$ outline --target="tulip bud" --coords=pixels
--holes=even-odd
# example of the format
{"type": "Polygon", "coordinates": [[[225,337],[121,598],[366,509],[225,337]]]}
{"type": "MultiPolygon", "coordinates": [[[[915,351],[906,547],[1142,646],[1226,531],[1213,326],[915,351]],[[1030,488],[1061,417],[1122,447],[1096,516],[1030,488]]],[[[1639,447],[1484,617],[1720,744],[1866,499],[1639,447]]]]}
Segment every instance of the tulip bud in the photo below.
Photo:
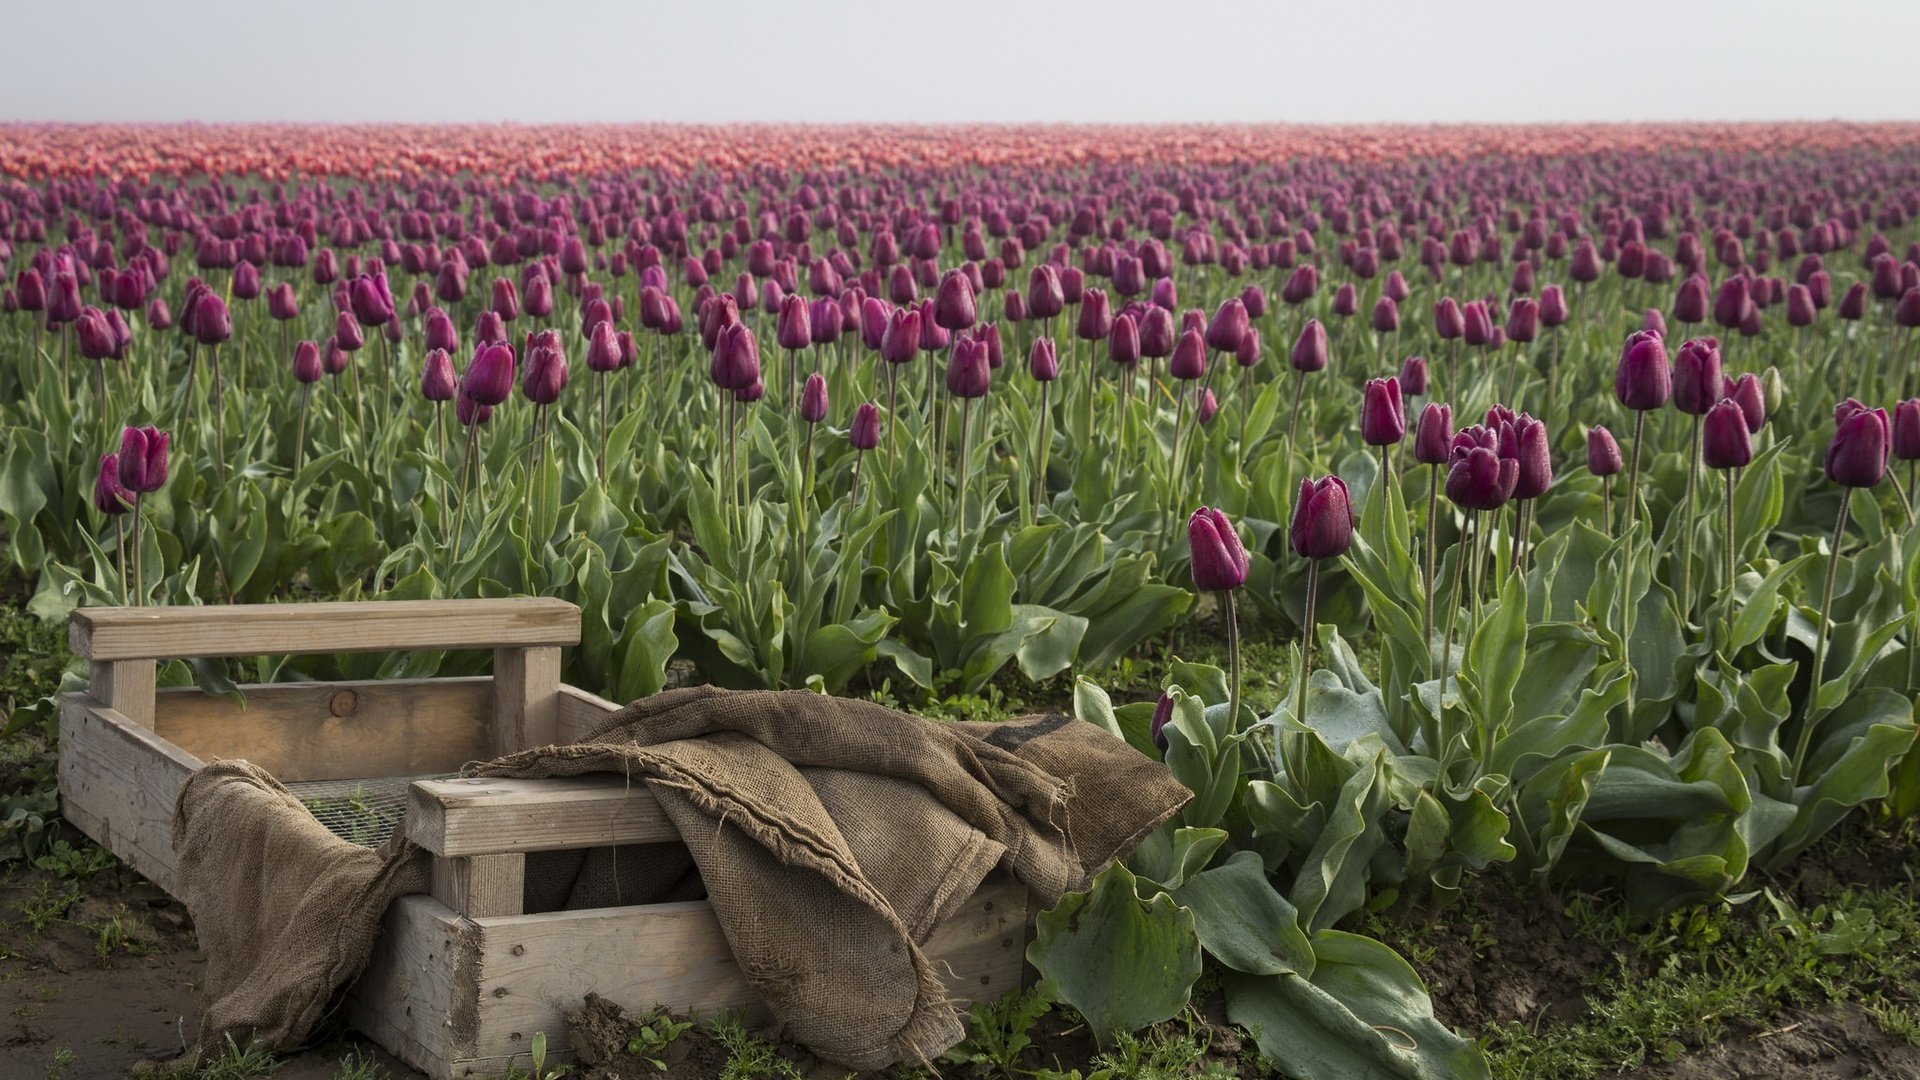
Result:
{"type": "Polygon", "coordinates": [[[1030,274],[1026,298],[1027,317],[1039,319],[1049,319],[1058,315],[1064,310],[1065,302],[1063,287],[1057,274],[1051,264],[1043,263],[1034,267],[1030,274]]]}
{"type": "Polygon", "coordinates": [[[475,354],[463,378],[461,388],[463,396],[472,399],[477,405],[491,407],[504,403],[511,394],[515,373],[515,355],[512,347],[504,342],[482,342],[477,346],[475,354]]]}
{"type": "Polygon", "coordinates": [[[1709,305],[1708,285],[1705,278],[1696,274],[1684,279],[1677,290],[1672,312],[1676,321],[1689,326],[1703,322],[1707,316],[1709,305]]]}
{"type": "MultiPolygon", "coordinates": [[[[525,287],[524,309],[527,314],[536,319],[544,319],[552,313],[554,303],[551,283],[544,273],[539,273],[527,280],[525,287]]],[[[527,368],[531,371],[532,367],[530,361],[527,368]]]]}
{"type": "Polygon", "coordinates": [[[1416,429],[1413,454],[1417,462],[1429,465],[1438,465],[1448,463],[1454,433],[1451,406],[1443,403],[1429,403],[1423,409],[1416,429]]]}
{"type": "Polygon", "coordinates": [[[1332,306],[1332,314],[1344,318],[1353,317],[1357,312],[1358,298],[1356,286],[1351,282],[1345,282],[1336,291],[1332,306]]]}
{"type": "Polygon", "coordinates": [[[1803,327],[1811,325],[1816,320],[1817,312],[1811,292],[1806,285],[1797,283],[1789,286],[1786,299],[1787,319],[1790,326],[1803,327]]]}
{"type": "Polygon", "coordinates": [[[1109,360],[1119,365],[1130,367],[1138,362],[1142,354],[1139,336],[1133,316],[1124,312],[1114,318],[1113,327],[1107,340],[1109,360]]]}
{"type": "Polygon", "coordinates": [[[92,495],[92,502],[96,510],[109,516],[124,514],[133,507],[135,495],[121,484],[118,475],[118,454],[110,453],[101,456],[97,476],[92,495]]]}
{"type": "Polygon", "coordinates": [[[1891,453],[1894,458],[1907,461],[1920,460],[1920,399],[1906,399],[1897,404],[1891,417],[1891,453]]]}
{"type": "Polygon", "coordinates": [[[742,323],[734,323],[723,328],[719,333],[710,362],[709,372],[711,380],[722,389],[738,391],[759,380],[761,372],[757,341],[751,330],[742,323]]]}
{"type": "Polygon", "coordinates": [[[1203,388],[1200,392],[1196,413],[1197,422],[1204,427],[1210,425],[1218,412],[1219,406],[1218,399],[1212,390],[1203,388]]]}
{"type": "Polygon", "coordinates": [[[1767,406],[1761,380],[1752,373],[1745,373],[1732,383],[1727,397],[1740,405],[1748,426],[1750,433],[1758,433],[1766,422],[1767,406]]]}
{"type": "Polygon", "coordinates": [[[945,381],[948,392],[956,398],[971,399],[985,396],[989,389],[991,372],[985,344],[969,336],[961,336],[954,341],[947,367],[945,381]]]}
{"type": "Polygon", "coordinates": [[[1168,748],[1168,741],[1163,729],[1172,720],[1174,713],[1174,700],[1171,694],[1163,692],[1156,703],[1150,724],[1150,737],[1155,746],[1164,753],[1168,748]]]}
{"type": "Polygon", "coordinates": [[[950,270],[941,278],[935,298],[934,317],[938,325],[953,332],[971,328],[977,320],[977,315],[974,290],[966,274],[958,270],[950,270]]]}
{"type": "Polygon", "coordinates": [[[1535,340],[1539,311],[1537,301],[1524,296],[1514,300],[1505,329],[1509,340],[1518,343],[1530,343],[1535,340]]]}
{"type": "Polygon", "coordinates": [[[518,293],[511,278],[497,277],[492,280],[490,309],[504,322],[513,322],[521,312],[518,293]]]}
{"type": "Polygon", "coordinates": [[[1207,357],[1204,337],[1199,330],[1189,329],[1182,334],[1175,347],[1169,366],[1169,373],[1174,379],[1190,381],[1202,378],[1206,373],[1207,357]]]}
{"type": "Polygon", "coordinates": [[[348,352],[357,351],[365,345],[364,334],[360,325],[350,311],[342,311],[337,314],[334,339],[341,349],[348,352]]]}
{"type": "Polygon", "coordinates": [[[1107,294],[1102,289],[1084,289],[1082,295],[1076,328],[1077,335],[1081,340],[1096,341],[1104,339],[1111,333],[1113,321],[1107,294]]]}
{"type": "Polygon", "coordinates": [[[145,427],[124,427],[117,464],[119,484],[130,492],[141,493],[156,491],[165,484],[168,477],[170,435],[150,425],[145,427]]]}
{"type": "Polygon", "coordinates": [[[1538,305],[1539,324],[1549,328],[1560,326],[1570,319],[1570,311],[1563,290],[1557,285],[1548,285],[1542,290],[1538,305]]]}
{"type": "Polygon", "coordinates": [[[485,424],[491,419],[492,407],[481,403],[463,393],[458,398],[456,404],[456,416],[462,426],[469,428],[485,424]]]}
{"type": "Polygon", "coordinates": [[[350,301],[354,316],[365,326],[381,326],[394,316],[393,304],[388,291],[384,272],[373,275],[355,278],[350,287],[350,301]]]}
{"type": "Polygon", "coordinates": [[[778,308],[776,338],[780,348],[790,351],[799,351],[810,347],[813,342],[812,324],[810,307],[805,298],[797,294],[784,296],[778,308]]]}
{"type": "Polygon", "coordinates": [[[1835,408],[1836,430],[1825,456],[1825,470],[1830,480],[1848,487],[1870,488],[1878,484],[1885,474],[1891,439],[1890,424],[1884,409],[1870,409],[1850,397],[1835,408]]]}
{"type": "Polygon", "coordinates": [[[1718,402],[1727,396],[1718,341],[1713,336],[1685,341],[1672,362],[1672,399],[1676,408],[1685,413],[1698,416],[1704,415],[1718,402]]]}
{"type": "Polygon", "coordinates": [[[1237,589],[1245,583],[1250,567],[1250,558],[1234,528],[1221,510],[1201,506],[1189,519],[1188,530],[1191,571],[1195,586],[1202,591],[1229,591],[1237,589]]]}
{"type": "Polygon", "coordinates": [[[1616,374],[1615,389],[1618,400],[1628,409],[1646,411],[1657,409],[1665,405],[1672,392],[1671,377],[1663,341],[1659,335],[1642,330],[1630,335],[1623,347],[1616,374]]]}
{"type": "Polygon", "coordinates": [[[808,376],[801,394],[800,407],[801,418],[807,423],[816,424],[824,420],[828,411],[828,390],[824,379],[820,373],[816,372],[808,376]]]}
{"type": "MultiPolygon", "coordinates": [[[[427,401],[442,402],[454,399],[457,388],[454,370],[449,354],[444,349],[430,349],[426,355],[420,387],[422,395],[427,401]]],[[[317,381],[318,369],[316,364],[314,380],[302,381],[317,381]]]]}
{"type": "Polygon", "coordinates": [[[1296,555],[1308,559],[1336,558],[1346,553],[1351,545],[1354,521],[1347,486],[1338,476],[1327,476],[1316,480],[1303,478],[1289,530],[1289,541],[1296,555]]]}
{"type": "Polygon", "coordinates": [[[1723,282],[1714,299],[1713,314],[1716,323],[1724,329],[1738,329],[1747,318],[1753,307],[1749,284],[1746,278],[1736,275],[1723,282]]]}
{"type": "Polygon", "coordinates": [[[1896,325],[1910,330],[1920,326],[1920,288],[1909,288],[1902,295],[1895,307],[1894,318],[1896,325]]]}
{"type": "Polygon", "coordinates": [[[1237,351],[1241,341],[1250,331],[1250,318],[1243,301],[1237,297],[1226,299],[1220,304],[1207,328],[1205,336],[1206,345],[1215,351],[1231,353],[1237,351]]]}
{"type": "Polygon", "coordinates": [[[1451,297],[1442,297],[1436,304],[1434,312],[1435,331],[1442,340],[1453,340],[1461,338],[1465,332],[1465,323],[1463,311],[1458,302],[1451,297]]]}
{"type": "Polygon", "coordinates": [[[1327,367],[1330,351],[1328,337],[1324,326],[1316,319],[1309,319],[1303,327],[1291,350],[1290,361],[1294,369],[1303,372],[1314,372],[1323,370],[1327,367]]]}
{"type": "Polygon", "coordinates": [[[152,330],[163,331],[171,328],[173,324],[171,313],[164,299],[156,297],[147,305],[146,318],[147,324],[152,330]]]}
{"type": "Polygon", "coordinates": [[[1282,300],[1290,306],[1298,306],[1314,296],[1319,284],[1317,268],[1311,264],[1304,264],[1294,269],[1282,287],[1282,300]]]}
{"type": "Polygon", "coordinates": [[[196,306],[193,332],[196,339],[201,345],[216,346],[227,341],[232,336],[232,321],[229,309],[220,297],[209,292],[204,294],[196,306]]]}
{"type": "Polygon", "coordinates": [[[1622,453],[1615,439],[1606,427],[1596,425],[1588,430],[1587,441],[1587,465],[1590,472],[1597,476],[1609,476],[1617,474],[1623,470],[1624,464],[1622,453]]]}
{"type": "Polygon", "coordinates": [[[1407,397],[1425,396],[1428,389],[1429,377],[1428,362],[1421,356],[1410,356],[1405,359],[1398,377],[1401,393],[1407,397]]]}
{"type": "Polygon", "coordinates": [[[589,370],[601,373],[617,370],[621,365],[621,353],[617,334],[610,320],[596,323],[588,346],[587,361],[589,370]]]}
{"type": "Polygon", "coordinates": [[[1739,403],[1727,398],[1717,403],[1707,412],[1702,431],[1702,460],[1707,467],[1715,469],[1741,468],[1749,464],[1753,457],[1751,437],[1746,418],[1739,403]]]}
{"type": "Polygon", "coordinates": [[[849,432],[849,442],[854,449],[864,451],[874,449],[878,445],[880,433],[880,418],[877,406],[869,401],[857,406],[849,432]]]}
{"type": "Polygon", "coordinates": [[[1399,382],[1395,379],[1375,378],[1365,384],[1360,415],[1360,429],[1363,441],[1369,445],[1380,446],[1397,444],[1404,437],[1406,428],[1404,409],[1399,382]]]}
{"type": "Polygon", "coordinates": [[[303,340],[296,345],[292,360],[292,371],[297,382],[304,384],[318,383],[324,373],[319,349],[315,342],[308,340],[303,340]]]}
{"type": "Polygon", "coordinates": [[[1037,382],[1050,382],[1058,378],[1059,372],[1056,347],[1052,339],[1047,337],[1036,337],[1033,342],[1030,353],[1029,362],[1030,373],[1037,382]]]}
{"type": "Polygon", "coordinates": [[[278,321],[285,321],[298,317],[299,307],[297,297],[291,284],[287,282],[280,282],[267,291],[267,306],[270,317],[278,321]]]}
{"type": "Polygon", "coordinates": [[[79,318],[74,321],[79,348],[84,359],[101,360],[106,358],[112,353],[114,346],[114,337],[103,312],[91,305],[84,308],[79,318]]]}
{"type": "Polygon", "coordinates": [[[1867,285],[1862,282],[1855,282],[1843,296],[1838,306],[1837,313],[1839,318],[1851,321],[1858,321],[1865,317],[1867,298],[1867,285]]]}
{"type": "Polygon", "coordinates": [[[1537,498],[1551,486],[1552,466],[1548,435],[1544,423],[1522,412],[1501,427],[1499,453],[1502,458],[1512,458],[1517,464],[1515,484],[1511,496],[1520,499],[1537,498]]]}
{"type": "Polygon", "coordinates": [[[429,309],[425,323],[425,342],[428,349],[441,349],[450,354],[457,351],[459,347],[457,331],[449,315],[439,307],[429,309]]]}

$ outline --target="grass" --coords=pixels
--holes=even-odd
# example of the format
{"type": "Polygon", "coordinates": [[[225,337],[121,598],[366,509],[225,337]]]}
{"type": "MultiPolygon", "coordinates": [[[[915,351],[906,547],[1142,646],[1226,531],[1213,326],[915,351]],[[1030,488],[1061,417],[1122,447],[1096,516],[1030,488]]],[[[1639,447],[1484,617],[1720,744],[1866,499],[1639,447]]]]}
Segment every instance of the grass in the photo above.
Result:
{"type": "Polygon", "coordinates": [[[793,1063],[782,1055],[772,1043],[748,1031],[738,1015],[728,1014],[715,1019],[708,1025],[708,1034],[727,1051],[728,1057],[717,1080],[803,1080],[803,1076],[793,1063]]]}
{"type": "Polygon", "coordinates": [[[1764,1031],[1793,1009],[1855,1003],[1885,1031],[1920,1046],[1920,997],[1920,895],[1915,888],[1916,866],[1908,864],[1904,880],[1874,887],[1840,887],[1811,908],[1800,907],[1769,886],[1740,903],[1723,902],[1676,912],[1650,926],[1632,928],[1618,908],[1577,901],[1568,908],[1583,934],[1612,947],[1620,958],[1620,971],[1599,974],[1589,986],[1587,1017],[1578,1023],[1536,1030],[1520,1024],[1497,1025],[1484,1039],[1496,1077],[1591,1077],[1673,1059],[1690,1050],[1723,1040],[1735,1026],[1764,1031]],[[1639,957],[1651,971],[1629,971],[1627,957],[1639,957]]]}

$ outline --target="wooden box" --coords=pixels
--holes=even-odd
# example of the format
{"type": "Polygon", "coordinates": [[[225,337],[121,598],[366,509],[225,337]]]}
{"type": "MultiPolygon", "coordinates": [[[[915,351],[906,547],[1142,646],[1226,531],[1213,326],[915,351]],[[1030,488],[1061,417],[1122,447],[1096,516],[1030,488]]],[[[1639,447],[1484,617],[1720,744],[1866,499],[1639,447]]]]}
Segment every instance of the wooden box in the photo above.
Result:
{"type": "MultiPolygon", "coordinates": [[[[528,1064],[531,1037],[544,1031],[553,1061],[569,1059],[561,1016],[592,991],[636,1011],[660,1006],[707,1016],[736,1008],[763,1015],[706,901],[528,914],[521,910],[526,853],[679,840],[648,791],[611,775],[542,780],[462,779],[453,776],[466,762],[581,737],[618,706],[560,682],[561,648],[579,642],[579,612],[556,599],[523,599],[84,609],[72,614],[69,644],[91,667],[90,688],[62,700],[59,787],[65,818],[165,890],[177,891],[171,829],[177,795],[191,773],[212,759],[245,758],[271,772],[311,806],[350,805],[368,827],[365,834],[322,821],[360,843],[378,844],[396,819],[435,859],[431,894],[404,897],[389,909],[376,955],[347,1000],[350,1023],[389,1051],[435,1078],[496,1077],[528,1064]],[[400,650],[490,649],[494,656],[492,677],[247,685],[245,708],[191,688],[155,690],[157,659],[400,650]]],[[[926,945],[959,1000],[989,1000],[1019,985],[1029,911],[1023,886],[997,879],[984,886],[926,945]]]]}

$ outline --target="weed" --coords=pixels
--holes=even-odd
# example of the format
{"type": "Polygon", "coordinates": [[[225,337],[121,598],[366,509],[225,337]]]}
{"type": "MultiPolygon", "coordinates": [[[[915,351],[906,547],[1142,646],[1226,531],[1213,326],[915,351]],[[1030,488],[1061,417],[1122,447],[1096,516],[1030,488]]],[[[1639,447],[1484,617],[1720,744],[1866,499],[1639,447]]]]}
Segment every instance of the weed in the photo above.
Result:
{"type": "Polygon", "coordinates": [[[78,883],[71,880],[43,880],[36,883],[33,897],[14,902],[14,910],[31,933],[37,935],[55,921],[64,917],[84,896],[78,883]]]}
{"type": "Polygon", "coordinates": [[[1057,990],[1051,980],[1042,980],[1030,989],[1010,991],[992,1002],[975,1003],[969,1009],[967,1038],[947,1053],[944,1059],[959,1064],[978,1064],[991,1066],[1005,1076],[1013,1076],[1016,1062],[1031,1044],[1030,1032],[1034,1024],[1047,1013],[1057,997],[1057,990]]]}
{"type": "Polygon", "coordinates": [[[342,1059],[332,1080],[389,1080],[389,1073],[374,1060],[372,1055],[361,1049],[356,1049],[342,1059]]]}
{"type": "Polygon", "coordinates": [[[643,1018],[636,1020],[634,1034],[629,1038],[625,1048],[629,1055],[647,1060],[659,1071],[666,1071],[667,1065],[663,1058],[666,1049],[694,1024],[689,1021],[675,1021],[666,1009],[657,1007],[643,1018]]]}
{"type": "Polygon", "coordinates": [[[773,1044],[750,1033],[737,1015],[724,1015],[710,1022],[708,1033],[727,1051],[729,1056],[717,1080],[803,1080],[803,1076],[791,1061],[782,1056],[773,1044]]]}
{"type": "Polygon", "coordinates": [[[94,877],[117,866],[118,862],[111,853],[93,843],[84,840],[77,846],[62,839],[53,843],[45,853],[34,859],[34,867],[50,872],[61,878],[85,885],[94,877]]]}
{"type": "Polygon", "coordinates": [[[46,1080],[61,1080],[67,1067],[77,1060],[77,1056],[71,1048],[62,1046],[55,1050],[46,1068],[45,1074],[46,1080]]]}

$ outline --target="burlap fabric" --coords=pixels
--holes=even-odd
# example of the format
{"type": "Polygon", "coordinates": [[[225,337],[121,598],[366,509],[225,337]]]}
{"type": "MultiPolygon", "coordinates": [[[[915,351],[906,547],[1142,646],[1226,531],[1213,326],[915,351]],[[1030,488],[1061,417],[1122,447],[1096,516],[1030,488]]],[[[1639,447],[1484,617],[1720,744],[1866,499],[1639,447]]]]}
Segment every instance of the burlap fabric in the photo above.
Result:
{"type": "MultiPolygon", "coordinates": [[[[1190,795],[1167,770],[1096,727],[1063,715],[1035,716],[1002,724],[930,722],[871,703],[801,692],[736,692],[694,687],[636,701],[580,743],[530,750],[467,768],[472,775],[544,777],[613,771],[648,786],[683,836],[685,851],[660,845],[530,857],[526,895],[529,911],[655,902],[706,893],[742,969],[790,1038],[828,1060],[861,1070],[932,1059],[963,1037],[961,1017],[920,945],[998,866],[1007,869],[1050,906],[1176,813],[1190,795]]],[[[174,831],[184,896],[209,959],[198,1050],[254,1038],[273,1048],[298,1044],[366,961],[388,902],[427,887],[427,858],[400,834],[376,853],[334,838],[273,778],[243,762],[222,762],[197,772],[180,796],[174,831]]]]}

